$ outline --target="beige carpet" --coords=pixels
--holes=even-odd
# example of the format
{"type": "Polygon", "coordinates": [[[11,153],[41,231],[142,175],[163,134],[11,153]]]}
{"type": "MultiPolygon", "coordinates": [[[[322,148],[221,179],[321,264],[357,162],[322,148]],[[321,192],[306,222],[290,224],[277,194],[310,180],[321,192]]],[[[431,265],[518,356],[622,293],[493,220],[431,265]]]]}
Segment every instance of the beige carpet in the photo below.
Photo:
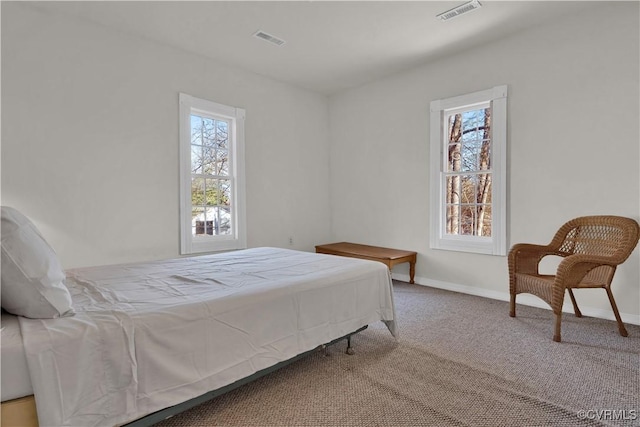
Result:
{"type": "Polygon", "coordinates": [[[259,380],[162,422],[158,426],[529,426],[582,426],[597,425],[640,426],[640,326],[627,325],[629,337],[621,337],[614,322],[590,318],[577,319],[572,315],[565,315],[563,321],[563,343],[552,342],[553,317],[550,311],[518,305],[518,318],[508,317],[508,303],[396,282],[395,295],[400,335],[396,343],[382,323],[373,325],[353,339],[356,355],[344,355],[345,343],[339,343],[331,348],[328,356],[315,353],[259,380]]]}

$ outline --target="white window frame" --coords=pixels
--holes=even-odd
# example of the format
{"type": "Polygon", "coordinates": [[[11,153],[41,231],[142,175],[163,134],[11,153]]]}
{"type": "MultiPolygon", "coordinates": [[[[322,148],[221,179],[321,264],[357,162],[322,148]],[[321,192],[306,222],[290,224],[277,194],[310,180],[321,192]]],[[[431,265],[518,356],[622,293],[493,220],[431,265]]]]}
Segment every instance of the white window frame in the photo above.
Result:
{"type": "Polygon", "coordinates": [[[430,248],[435,249],[448,250],[505,256],[507,252],[508,237],[507,232],[507,98],[507,85],[502,85],[489,89],[454,97],[432,101],[430,105],[430,248]],[[444,118],[453,111],[488,103],[492,106],[492,140],[491,151],[492,195],[492,237],[451,235],[446,235],[445,184],[446,152],[445,147],[448,130],[444,118]]]}
{"type": "Polygon", "coordinates": [[[194,97],[180,92],[179,96],[180,184],[180,254],[189,254],[240,249],[246,248],[246,216],[245,191],[244,136],[245,110],[194,97]],[[191,170],[191,130],[190,117],[192,113],[216,119],[226,120],[230,123],[229,130],[229,173],[231,180],[231,217],[233,234],[228,235],[213,235],[193,236],[192,231],[191,170]]]}

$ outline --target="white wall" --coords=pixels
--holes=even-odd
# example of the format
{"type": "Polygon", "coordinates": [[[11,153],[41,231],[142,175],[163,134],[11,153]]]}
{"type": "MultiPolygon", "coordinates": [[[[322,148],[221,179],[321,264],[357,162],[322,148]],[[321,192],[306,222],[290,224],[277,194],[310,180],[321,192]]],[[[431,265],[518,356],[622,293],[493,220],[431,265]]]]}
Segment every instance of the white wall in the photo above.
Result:
{"type": "Polygon", "coordinates": [[[328,151],[328,98],[236,69],[224,67],[207,59],[101,27],[31,8],[27,5],[2,2],[2,204],[13,206],[33,219],[60,256],[65,268],[173,257],[179,255],[178,190],[178,92],[183,92],[212,101],[247,109],[246,142],[248,246],[289,246],[289,236],[293,237],[293,248],[308,250],[329,238],[328,151]]]}
{"type": "MultiPolygon", "coordinates": [[[[508,113],[510,242],[548,243],[559,226],[573,217],[594,214],[615,214],[640,219],[639,132],[639,15],[637,2],[605,4],[589,11],[377,82],[330,97],[331,139],[331,193],[333,239],[418,250],[417,277],[418,282],[502,298],[508,297],[508,274],[506,257],[479,255],[429,249],[428,153],[430,101],[506,84],[509,88],[508,113]]],[[[620,309],[627,321],[640,322],[640,254],[637,248],[629,260],[618,269],[613,288],[620,309]]],[[[609,316],[611,311],[605,292],[600,289],[575,292],[584,313],[609,316]]],[[[407,267],[398,266],[394,271],[402,276],[407,275],[407,267]]]]}

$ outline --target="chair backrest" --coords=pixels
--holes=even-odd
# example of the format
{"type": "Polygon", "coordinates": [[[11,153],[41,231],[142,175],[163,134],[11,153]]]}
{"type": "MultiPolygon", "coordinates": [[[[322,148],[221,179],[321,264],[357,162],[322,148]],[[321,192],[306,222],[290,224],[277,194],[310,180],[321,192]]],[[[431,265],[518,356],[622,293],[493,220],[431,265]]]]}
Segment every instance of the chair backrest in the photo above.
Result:
{"type": "Polygon", "coordinates": [[[552,244],[561,255],[583,254],[603,256],[608,257],[612,263],[619,264],[625,261],[634,249],[640,237],[640,226],[636,221],[630,218],[615,216],[586,216],[571,220],[562,226],[553,239],[552,244]]]}

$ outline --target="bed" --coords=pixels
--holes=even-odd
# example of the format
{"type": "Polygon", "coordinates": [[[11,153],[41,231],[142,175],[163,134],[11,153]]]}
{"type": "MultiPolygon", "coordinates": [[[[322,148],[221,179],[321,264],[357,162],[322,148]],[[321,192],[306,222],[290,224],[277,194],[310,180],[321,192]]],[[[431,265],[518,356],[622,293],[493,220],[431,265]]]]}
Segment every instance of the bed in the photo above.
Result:
{"type": "Polygon", "coordinates": [[[143,421],[141,425],[153,423],[153,415],[220,390],[243,381],[378,321],[384,321],[393,336],[397,336],[390,271],[382,264],[372,261],[274,248],[255,248],[233,252],[152,262],[66,270],[66,283],[76,313],[72,316],[49,319],[34,319],[2,313],[2,389],[3,411],[30,411],[23,403],[34,395],[40,424],[50,426],[112,426],[143,421]]]}

